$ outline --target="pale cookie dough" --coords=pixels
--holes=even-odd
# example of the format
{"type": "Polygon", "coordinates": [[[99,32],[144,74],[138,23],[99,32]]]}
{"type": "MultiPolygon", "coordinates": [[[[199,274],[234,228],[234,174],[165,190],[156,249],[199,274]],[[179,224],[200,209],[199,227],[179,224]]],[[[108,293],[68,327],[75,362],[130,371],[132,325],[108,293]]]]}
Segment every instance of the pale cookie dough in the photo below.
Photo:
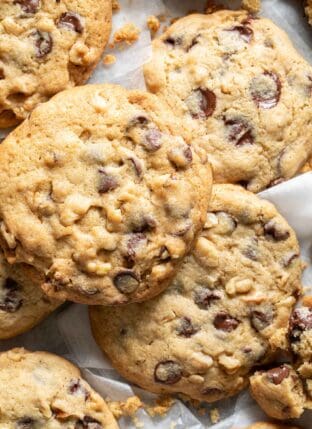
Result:
{"type": "Polygon", "coordinates": [[[295,50],[286,34],[266,18],[253,18],[243,11],[219,11],[209,15],[190,15],[177,21],[159,38],[153,41],[153,57],[145,67],[145,78],[149,90],[167,101],[178,115],[182,117],[185,124],[191,126],[196,124],[197,132],[194,136],[194,143],[202,142],[212,164],[215,182],[239,183],[255,192],[290,178],[300,170],[312,152],[311,134],[312,128],[311,116],[312,112],[311,92],[312,88],[312,68],[295,50]]]}
{"type": "Polygon", "coordinates": [[[287,425],[275,423],[263,422],[257,422],[259,423],[255,423],[249,426],[245,429],[300,429],[299,427],[291,425],[287,425]]]}
{"type": "Polygon", "coordinates": [[[56,309],[62,303],[45,295],[41,289],[42,277],[38,272],[31,267],[24,264],[11,265],[6,262],[2,253],[0,253],[0,340],[11,338],[24,332],[32,328],[56,309]]]}
{"type": "Polygon", "coordinates": [[[0,128],[11,126],[26,118],[36,105],[47,100],[53,95],[65,89],[82,83],[86,81],[99,60],[110,34],[112,9],[111,0],[1,0],[0,5],[0,128]]]}
{"type": "Polygon", "coordinates": [[[174,274],[178,264],[190,249],[197,234],[204,224],[211,190],[211,171],[205,152],[191,146],[192,135],[167,107],[152,94],[139,91],[128,91],[116,85],[90,85],[65,91],[42,105],[0,145],[0,216],[3,220],[0,227],[2,242],[9,260],[31,264],[47,276],[43,288],[46,293],[57,298],[92,304],[118,304],[149,299],[164,289],[174,274]]]}
{"type": "Polygon", "coordinates": [[[68,361],[58,356],[44,352],[30,352],[23,349],[14,349],[0,354],[0,427],[7,429],[37,429],[41,428],[50,429],[118,429],[118,425],[105,402],[81,377],[80,370],[68,361]]]}
{"type": "Polygon", "coordinates": [[[182,393],[195,399],[211,402],[236,394],[247,384],[252,367],[270,360],[274,351],[287,343],[288,320],[300,288],[301,264],[299,257],[299,247],[294,233],[272,204],[235,185],[215,185],[206,224],[196,243],[192,254],[185,259],[169,289],[155,299],[141,304],[127,306],[123,308],[108,308],[97,306],[90,309],[91,324],[94,336],[98,344],[111,360],[112,364],[125,378],[147,390],[158,393],[182,393]]]}
{"type": "Polygon", "coordinates": [[[250,390],[252,395],[259,405],[268,416],[277,419],[284,420],[292,418],[299,418],[304,410],[306,398],[302,382],[296,371],[291,366],[286,364],[284,364],[266,371],[259,371],[250,377],[250,390]]]}

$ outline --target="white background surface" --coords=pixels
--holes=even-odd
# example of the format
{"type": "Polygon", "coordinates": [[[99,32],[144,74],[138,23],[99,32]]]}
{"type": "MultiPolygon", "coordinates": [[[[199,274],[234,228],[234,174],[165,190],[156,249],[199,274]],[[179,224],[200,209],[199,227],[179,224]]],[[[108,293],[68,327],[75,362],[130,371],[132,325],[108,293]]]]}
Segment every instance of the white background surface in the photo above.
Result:
{"type": "MultiPolygon", "coordinates": [[[[64,356],[76,362],[84,371],[85,376],[95,389],[105,397],[109,397],[113,400],[123,400],[133,395],[134,390],[115,372],[99,350],[91,336],[86,306],[71,304],[55,313],[42,324],[26,334],[11,340],[0,342],[0,350],[6,350],[14,346],[23,346],[32,350],[47,350],[64,356]]],[[[205,1],[197,0],[164,0],[165,4],[160,0],[120,0],[122,10],[114,15],[114,30],[128,22],[134,22],[143,30],[138,42],[122,51],[112,50],[117,59],[116,65],[105,67],[100,63],[90,82],[112,82],[122,84],[129,88],[144,88],[142,66],[148,59],[151,54],[150,36],[146,26],[146,16],[164,13],[171,18],[182,15],[191,10],[203,11],[205,1]]],[[[297,233],[301,246],[302,256],[309,266],[304,275],[304,286],[312,285],[312,266],[311,262],[312,246],[312,206],[311,202],[312,190],[312,173],[308,173],[261,193],[263,197],[269,199],[276,205],[297,233]]],[[[312,28],[307,25],[300,0],[263,0],[262,15],[268,17],[285,29],[299,51],[312,63],[312,28]]],[[[238,397],[217,403],[222,419],[218,424],[214,425],[214,429],[241,429],[251,422],[266,418],[245,391],[238,397]]],[[[199,417],[195,410],[188,409],[178,400],[165,418],[152,419],[143,411],[138,411],[138,419],[147,429],[202,429],[211,425],[209,417],[199,417]]],[[[306,412],[300,422],[303,428],[312,429],[312,413],[306,412]]],[[[120,423],[121,428],[136,428],[131,420],[123,418],[120,423]]],[[[137,389],[134,391],[147,401],[153,399],[152,395],[137,389]]],[[[230,5],[238,2],[229,0],[230,5]]]]}

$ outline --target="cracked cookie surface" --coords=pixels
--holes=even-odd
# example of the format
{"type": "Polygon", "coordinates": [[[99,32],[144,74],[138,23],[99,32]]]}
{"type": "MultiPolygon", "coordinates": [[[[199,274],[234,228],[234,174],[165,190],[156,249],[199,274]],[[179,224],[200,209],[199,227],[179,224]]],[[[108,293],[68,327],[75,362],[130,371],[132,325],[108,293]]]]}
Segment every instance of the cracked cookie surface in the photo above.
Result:
{"type": "Polygon", "coordinates": [[[0,354],[0,426],[7,429],[41,428],[54,429],[118,429],[118,425],[103,399],[81,377],[80,370],[68,361],[58,356],[44,352],[30,352],[23,349],[13,349],[0,354]]]}
{"type": "Polygon", "coordinates": [[[28,263],[47,276],[43,289],[49,296],[92,304],[119,304],[147,299],[164,289],[172,277],[178,264],[189,250],[197,234],[204,224],[211,190],[211,170],[204,151],[191,146],[192,138],[190,133],[154,95],[138,91],[128,91],[115,85],[90,85],[63,92],[41,106],[1,144],[0,149],[3,166],[0,173],[0,209],[3,220],[0,230],[7,257],[19,262],[28,263]]]}
{"type": "Polygon", "coordinates": [[[183,393],[195,399],[211,402],[233,395],[245,387],[252,368],[269,360],[276,349],[287,344],[288,322],[297,295],[300,291],[301,263],[299,259],[299,247],[294,233],[287,223],[278,213],[273,205],[236,185],[214,185],[211,202],[204,229],[197,240],[193,251],[184,261],[170,287],[155,299],[139,304],[132,304],[123,308],[107,308],[98,306],[90,308],[91,325],[95,339],[103,351],[107,354],[115,368],[127,379],[150,391],[160,393],[183,393]]]}
{"type": "Polygon", "coordinates": [[[0,339],[8,339],[27,331],[38,324],[43,319],[53,312],[57,307],[61,305],[61,302],[47,296],[43,293],[40,287],[43,279],[39,273],[31,267],[24,264],[11,265],[7,263],[2,253],[0,255],[0,339]]]}
{"type": "Polygon", "coordinates": [[[206,150],[213,168],[214,180],[220,183],[239,183],[256,192],[294,176],[301,168],[312,152],[312,146],[309,137],[312,125],[310,119],[312,111],[311,96],[312,68],[296,51],[285,33],[269,20],[264,18],[251,18],[246,12],[221,11],[206,15],[191,15],[176,21],[160,38],[153,40],[153,57],[145,67],[145,80],[150,91],[162,97],[183,117],[186,124],[196,124],[201,143],[206,150]],[[308,131],[302,134],[302,128],[308,131]]]}
{"type": "Polygon", "coordinates": [[[82,83],[87,80],[100,57],[110,34],[112,9],[111,0],[101,0],[96,2],[89,0],[1,0],[0,5],[0,128],[8,127],[24,120],[36,105],[47,100],[53,95],[65,89],[82,83]]]}

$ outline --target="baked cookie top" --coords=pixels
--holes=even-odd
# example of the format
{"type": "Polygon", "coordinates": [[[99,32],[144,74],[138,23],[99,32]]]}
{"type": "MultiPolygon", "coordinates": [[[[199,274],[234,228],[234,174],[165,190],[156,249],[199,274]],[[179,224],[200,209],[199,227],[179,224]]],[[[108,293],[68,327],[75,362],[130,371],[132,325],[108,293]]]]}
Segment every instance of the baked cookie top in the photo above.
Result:
{"type": "Polygon", "coordinates": [[[118,304],[148,299],[164,289],[175,271],[176,266],[189,250],[196,235],[204,224],[211,190],[211,171],[205,152],[191,146],[191,134],[154,95],[138,91],[128,91],[115,85],[90,85],[65,91],[41,106],[1,144],[0,151],[3,167],[0,173],[0,212],[3,220],[0,233],[8,258],[30,264],[46,275],[44,290],[49,294],[58,298],[93,304],[118,304]]]}
{"type": "Polygon", "coordinates": [[[291,425],[292,426],[276,423],[262,422],[258,422],[249,426],[245,429],[299,429],[299,427],[291,425]]]}
{"type": "Polygon", "coordinates": [[[215,181],[221,183],[239,183],[255,192],[294,176],[304,164],[312,150],[310,136],[312,128],[311,117],[312,109],[311,96],[312,68],[296,51],[285,33],[269,20],[264,18],[253,18],[243,11],[221,11],[206,15],[194,14],[178,20],[159,38],[153,41],[153,57],[145,67],[145,77],[148,88],[166,100],[178,114],[182,115],[185,123],[196,124],[198,134],[212,164],[215,181]]]}
{"type": "Polygon", "coordinates": [[[7,263],[2,253],[0,253],[0,339],[4,339],[11,338],[24,332],[30,329],[39,323],[43,318],[47,316],[61,304],[61,302],[47,296],[43,292],[40,287],[44,277],[31,267],[24,264],[19,264],[11,265],[7,263]]]}
{"type": "Polygon", "coordinates": [[[37,104],[45,101],[53,95],[65,89],[86,81],[99,59],[110,34],[112,9],[111,0],[102,0],[96,1],[88,0],[1,0],[0,5],[0,127],[4,128],[15,124],[26,118],[37,104]]]}
{"type": "Polygon", "coordinates": [[[259,405],[268,416],[275,419],[285,420],[293,418],[299,418],[304,411],[306,398],[302,381],[294,368],[286,364],[285,364],[272,368],[266,371],[259,371],[250,377],[250,390],[252,395],[259,405]]]}
{"type": "Polygon", "coordinates": [[[267,361],[278,347],[286,347],[287,340],[288,320],[300,288],[301,263],[299,259],[299,247],[294,233],[272,204],[235,185],[214,185],[211,202],[205,226],[196,243],[193,252],[186,258],[169,288],[153,300],[120,308],[106,308],[98,306],[90,308],[91,324],[96,341],[111,360],[112,364],[124,377],[150,391],[161,393],[179,392],[196,399],[211,402],[235,394],[245,386],[252,367],[267,361]]]}
{"type": "Polygon", "coordinates": [[[58,356],[44,352],[30,352],[23,349],[14,349],[0,354],[0,426],[10,429],[16,428],[81,429],[118,429],[118,425],[103,399],[82,379],[79,369],[68,361],[58,356]]]}

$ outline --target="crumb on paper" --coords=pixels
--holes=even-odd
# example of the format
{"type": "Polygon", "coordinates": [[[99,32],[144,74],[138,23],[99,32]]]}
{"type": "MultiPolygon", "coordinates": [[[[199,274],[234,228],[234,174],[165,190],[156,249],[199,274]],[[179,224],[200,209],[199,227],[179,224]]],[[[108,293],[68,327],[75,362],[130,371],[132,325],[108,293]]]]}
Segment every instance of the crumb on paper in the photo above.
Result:
{"type": "Polygon", "coordinates": [[[242,7],[252,13],[256,13],[259,12],[260,8],[261,8],[261,4],[260,0],[242,0],[242,7]]]}
{"type": "Polygon", "coordinates": [[[169,410],[173,405],[175,401],[172,397],[168,396],[161,396],[157,398],[155,402],[156,402],[154,406],[149,406],[145,407],[148,414],[152,417],[157,416],[162,416],[166,415],[169,410]]]}
{"type": "Polygon", "coordinates": [[[144,427],[144,423],[137,418],[136,416],[132,416],[131,419],[135,427],[139,429],[144,427]]]}
{"type": "Polygon", "coordinates": [[[149,15],[147,19],[147,25],[149,29],[152,34],[156,33],[158,31],[160,27],[160,23],[159,19],[155,16],[153,15],[149,15]]]}
{"type": "Polygon", "coordinates": [[[119,1],[120,0],[112,0],[112,10],[115,11],[119,11],[121,8],[119,1]]]}
{"type": "Polygon", "coordinates": [[[214,408],[210,410],[210,419],[213,425],[214,424],[215,424],[219,422],[220,420],[220,414],[218,408],[214,408]]]}
{"type": "Polygon", "coordinates": [[[103,60],[103,64],[107,66],[114,64],[116,61],[116,57],[114,55],[108,54],[104,56],[103,60]]]}
{"type": "Polygon", "coordinates": [[[116,31],[114,34],[112,47],[114,47],[114,43],[119,44],[124,42],[129,45],[130,45],[137,41],[139,37],[141,31],[135,24],[131,23],[127,23],[116,31]]]}
{"type": "Polygon", "coordinates": [[[120,419],[123,416],[128,416],[133,417],[138,410],[143,407],[143,404],[139,397],[135,396],[133,396],[128,398],[125,402],[123,401],[107,401],[109,407],[112,413],[116,419],[120,419]]]}
{"type": "Polygon", "coordinates": [[[171,422],[170,425],[170,429],[175,429],[177,425],[177,422],[171,422]]]}
{"type": "Polygon", "coordinates": [[[302,302],[303,306],[307,307],[312,308],[312,296],[304,296],[302,300],[302,302]]]}

